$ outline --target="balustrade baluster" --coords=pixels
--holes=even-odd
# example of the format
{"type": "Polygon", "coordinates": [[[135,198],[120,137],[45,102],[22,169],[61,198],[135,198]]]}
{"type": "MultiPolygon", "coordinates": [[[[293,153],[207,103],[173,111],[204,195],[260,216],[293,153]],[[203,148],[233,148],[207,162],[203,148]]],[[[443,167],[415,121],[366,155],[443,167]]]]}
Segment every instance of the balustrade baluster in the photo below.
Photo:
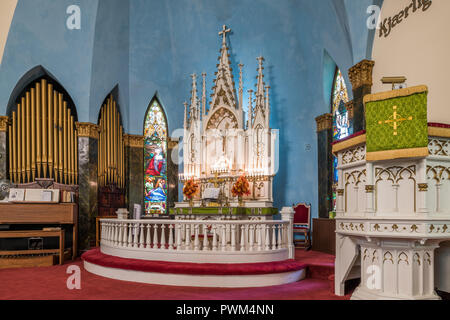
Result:
{"type": "Polygon", "coordinates": [[[185,229],[186,229],[185,244],[185,250],[190,250],[191,239],[190,226],[189,224],[186,224],[185,229]]]}
{"type": "Polygon", "coordinates": [[[236,251],[236,226],[237,225],[233,224],[231,226],[231,249],[232,251],[236,251]]]}
{"type": "Polygon", "coordinates": [[[216,229],[217,231],[217,227],[214,223],[214,225],[212,225],[213,238],[212,243],[212,249],[213,251],[217,251],[217,234],[216,229]]]}
{"type": "Polygon", "coordinates": [[[160,249],[166,249],[165,244],[166,246],[165,232],[165,228],[166,228],[165,224],[162,224],[161,227],[161,234],[160,249]]]}
{"type": "Polygon", "coordinates": [[[272,229],[272,250],[276,250],[277,246],[276,239],[276,225],[273,225],[271,229],[272,229]]]}
{"type": "Polygon", "coordinates": [[[128,247],[130,247],[130,249],[133,245],[133,233],[134,227],[132,223],[129,223],[128,226],[128,247]]]}
{"type": "Polygon", "coordinates": [[[156,249],[154,248],[158,249],[158,226],[159,225],[155,224],[153,226],[153,248],[156,249]]]}
{"type": "Polygon", "coordinates": [[[136,248],[138,247],[139,239],[139,225],[140,224],[136,223],[134,225],[134,234],[133,243],[133,247],[136,248]]]}
{"type": "Polygon", "coordinates": [[[149,249],[151,248],[152,243],[151,238],[152,240],[151,235],[151,226],[152,225],[148,224],[146,226],[146,248],[149,249]]]}
{"type": "Polygon", "coordinates": [[[254,249],[254,239],[255,227],[254,225],[250,225],[249,236],[249,251],[253,251],[254,249]]]}
{"type": "Polygon", "coordinates": [[[127,235],[128,231],[127,223],[124,223],[123,226],[123,230],[122,245],[123,247],[127,247],[128,233],[127,235]]]}
{"type": "Polygon", "coordinates": [[[122,244],[123,236],[123,223],[121,222],[118,224],[119,228],[118,242],[118,246],[122,246],[123,242],[122,244]]]}
{"type": "Polygon", "coordinates": [[[169,250],[173,250],[174,248],[173,243],[174,245],[173,234],[173,228],[174,228],[173,224],[170,224],[169,227],[169,250]]]}
{"type": "Polygon", "coordinates": [[[224,225],[222,225],[222,230],[221,245],[221,249],[222,251],[226,251],[227,240],[226,235],[226,226],[224,225]]]}
{"type": "Polygon", "coordinates": [[[103,227],[101,237],[103,242],[105,243],[107,242],[108,230],[107,223],[102,222],[102,229],[103,227]]]}
{"type": "Polygon", "coordinates": [[[199,236],[199,226],[200,225],[196,224],[194,226],[194,251],[199,251],[200,247],[199,236]]]}
{"type": "Polygon", "coordinates": [[[277,225],[278,233],[277,248],[280,249],[281,249],[283,245],[282,242],[282,225],[280,224],[277,225]]]}
{"type": "Polygon", "coordinates": [[[256,233],[258,234],[257,243],[258,244],[257,249],[258,251],[262,251],[263,247],[262,249],[262,233],[263,235],[262,229],[262,225],[258,225],[257,228],[258,232],[256,233]]]}
{"type": "Polygon", "coordinates": [[[140,235],[139,248],[144,248],[144,243],[145,237],[144,230],[144,226],[141,222],[140,227],[140,235]]]}
{"type": "Polygon", "coordinates": [[[263,229],[265,229],[265,248],[263,248],[267,251],[271,250],[270,249],[270,235],[269,233],[270,225],[265,225],[267,224],[263,225],[263,229]]]}
{"type": "Polygon", "coordinates": [[[241,225],[241,230],[240,247],[240,251],[245,251],[245,225],[241,225]]]}
{"type": "Polygon", "coordinates": [[[117,246],[118,244],[118,225],[116,222],[114,225],[114,245],[117,246]]]}
{"type": "Polygon", "coordinates": [[[176,226],[177,232],[177,250],[181,250],[182,248],[182,236],[181,231],[182,233],[182,228],[181,224],[177,224],[176,226]]]}
{"type": "Polygon", "coordinates": [[[202,250],[205,251],[209,249],[208,231],[207,225],[205,223],[203,226],[203,246],[202,250]]]}

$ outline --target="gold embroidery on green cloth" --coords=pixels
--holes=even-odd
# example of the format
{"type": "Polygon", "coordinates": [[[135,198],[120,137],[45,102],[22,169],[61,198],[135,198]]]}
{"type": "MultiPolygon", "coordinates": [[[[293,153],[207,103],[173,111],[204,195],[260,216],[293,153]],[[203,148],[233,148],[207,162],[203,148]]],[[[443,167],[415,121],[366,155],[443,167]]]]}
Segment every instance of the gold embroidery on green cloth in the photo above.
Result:
{"type": "MultiPolygon", "coordinates": [[[[406,149],[419,150],[428,146],[427,105],[427,88],[423,86],[410,88],[401,92],[383,93],[371,95],[369,99],[365,99],[366,117],[367,153],[389,151],[406,149]]],[[[424,156],[422,151],[419,155],[414,152],[405,153],[405,157],[424,156]]],[[[388,153],[382,158],[389,159],[389,155],[394,153],[388,153]]]]}

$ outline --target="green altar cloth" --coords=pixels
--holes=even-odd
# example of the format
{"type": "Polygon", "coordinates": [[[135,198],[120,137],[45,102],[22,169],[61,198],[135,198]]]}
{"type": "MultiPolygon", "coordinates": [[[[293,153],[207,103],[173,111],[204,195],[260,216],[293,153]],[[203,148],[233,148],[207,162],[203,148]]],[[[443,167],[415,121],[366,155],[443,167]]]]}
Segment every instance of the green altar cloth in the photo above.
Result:
{"type": "Polygon", "coordinates": [[[428,136],[427,113],[427,98],[428,88],[425,86],[414,87],[368,95],[364,96],[366,123],[366,133],[367,137],[366,146],[367,150],[366,161],[372,161],[385,160],[401,158],[422,157],[428,155],[428,136]]]}
{"type": "Polygon", "coordinates": [[[254,216],[261,215],[265,216],[270,215],[275,215],[279,213],[277,208],[257,208],[235,207],[191,207],[187,207],[183,208],[169,208],[169,215],[221,215],[254,216]]]}

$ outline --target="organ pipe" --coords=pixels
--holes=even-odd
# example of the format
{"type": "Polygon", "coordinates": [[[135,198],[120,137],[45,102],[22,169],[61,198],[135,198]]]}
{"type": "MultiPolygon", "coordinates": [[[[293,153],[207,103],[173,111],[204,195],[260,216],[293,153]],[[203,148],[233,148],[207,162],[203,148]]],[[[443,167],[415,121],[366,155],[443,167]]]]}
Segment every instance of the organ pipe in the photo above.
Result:
{"type": "Polygon", "coordinates": [[[32,182],[37,178],[50,178],[61,184],[76,184],[78,172],[78,142],[77,133],[74,123],[74,116],[63,94],[56,91],[51,83],[44,79],[35,83],[20,97],[16,110],[12,112],[12,122],[8,127],[9,132],[10,174],[11,179],[15,184],[32,182]]]}
{"type": "Polygon", "coordinates": [[[123,128],[121,124],[119,109],[118,110],[117,104],[112,95],[110,95],[100,110],[100,117],[99,121],[100,133],[98,149],[99,156],[98,171],[98,179],[100,187],[113,186],[120,188],[124,188],[124,153],[123,128]]]}

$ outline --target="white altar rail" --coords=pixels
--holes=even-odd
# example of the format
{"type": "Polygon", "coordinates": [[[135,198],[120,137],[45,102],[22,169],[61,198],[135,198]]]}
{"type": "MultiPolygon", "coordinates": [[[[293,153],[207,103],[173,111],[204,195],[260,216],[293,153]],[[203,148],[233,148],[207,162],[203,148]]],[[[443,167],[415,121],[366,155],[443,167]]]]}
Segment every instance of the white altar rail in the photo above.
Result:
{"type": "Polygon", "coordinates": [[[271,221],[237,220],[232,221],[220,220],[135,220],[101,219],[101,249],[103,253],[121,257],[149,260],[204,263],[236,263],[280,261],[294,258],[294,253],[292,241],[292,219],[271,221]]]}

